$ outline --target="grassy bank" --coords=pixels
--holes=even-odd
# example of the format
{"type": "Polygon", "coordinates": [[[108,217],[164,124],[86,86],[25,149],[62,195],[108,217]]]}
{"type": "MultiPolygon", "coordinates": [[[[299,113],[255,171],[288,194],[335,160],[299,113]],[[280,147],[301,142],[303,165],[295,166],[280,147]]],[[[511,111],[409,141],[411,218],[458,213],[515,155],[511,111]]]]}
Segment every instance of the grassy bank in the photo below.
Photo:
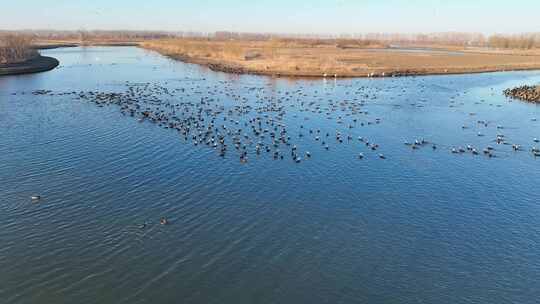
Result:
{"type": "Polygon", "coordinates": [[[390,50],[381,45],[329,44],[298,40],[286,41],[275,40],[259,41],[225,41],[202,39],[169,39],[145,41],[141,43],[142,47],[156,51],[166,56],[187,62],[205,65],[212,69],[226,72],[305,77],[366,77],[439,74],[451,74],[540,69],[540,50],[496,50],[484,48],[462,48],[439,46],[435,49],[390,50]]]}

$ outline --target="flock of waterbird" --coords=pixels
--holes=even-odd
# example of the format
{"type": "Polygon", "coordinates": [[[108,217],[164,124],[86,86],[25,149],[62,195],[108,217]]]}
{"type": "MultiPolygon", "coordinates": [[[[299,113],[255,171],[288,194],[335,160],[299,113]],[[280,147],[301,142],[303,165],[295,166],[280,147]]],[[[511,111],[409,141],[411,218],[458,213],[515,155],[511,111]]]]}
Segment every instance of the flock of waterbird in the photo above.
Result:
{"type": "MultiPolygon", "coordinates": [[[[238,86],[224,80],[209,86],[203,81],[192,81],[189,86],[183,85],[177,87],[171,82],[139,83],[126,82],[122,84],[123,89],[114,92],[90,91],[55,92],[48,90],[38,90],[31,92],[35,95],[66,96],[93,103],[100,107],[115,106],[124,115],[136,118],[141,123],[148,122],[166,129],[176,130],[182,140],[195,146],[206,146],[217,151],[218,156],[235,155],[241,163],[246,163],[251,157],[266,154],[277,160],[289,159],[296,163],[313,157],[312,152],[300,149],[305,140],[312,140],[327,151],[332,150],[334,145],[356,143],[364,147],[357,155],[358,160],[366,158],[368,153],[378,159],[387,159],[379,144],[375,140],[357,135],[363,132],[354,130],[376,126],[383,123],[383,119],[372,115],[367,109],[385,94],[384,88],[378,87],[348,85],[343,96],[337,97],[323,89],[299,86],[292,90],[281,90],[268,86],[238,86]],[[310,124],[309,120],[315,118],[326,119],[329,123],[310,124]]],[[[504,126],[496,125],[497,134],[492,145],[477,148],[471,144],[449,147],[419,137],[403,143],[414,151],[427,146],[434,151],[444,147],[454,154],[484,155],[491,158],[497,156],[498,146],[510,146],[513,152],[528,150],[521,144],[513,143],[502,133],[504,126]]],[[[539,140],[535,137],[529,150],[535,157],[540,157],[539,140]]],[[[449,107],[457,107],[457,95],[450,97],[449,107]]],[[[420,100],[409,105],[421,108],[428,100],[420,100]]],[[[493,123],[483,120],[476,120],[478,125],[488,127],[493,123]]],[[[472,127],[464,125],[460,128],[464,130],[472,127]]],[[[420,93],[428,89],[420,86],[420,93]]],[[[484,133],[478,132],[478,137],[483,137],[484,133]]],[[[397,90],[405,92],[404,88],[397,90]]],[[[477,114],[469,113],[471,117],[477,114]]]]}
{"type": "MultiPolygon", "coordinates": [[[[166,129],[175,130],[183,142],[215,150],[220,157],[227,158],[231,155],[242,163],[247,163],[250,159],[264,156],[276,160],[288,160],[297,163],[313,158],[316,154],[300,147],[319,147],[317,151],[339,151],[338,146],[352,144],[359,160],[367,158],[388,159],[380,144],[373,140],[376,136],[365,128],[375,128],[384,123],[383,118],[371,114],[370,106],[380,106],[382,99],[392,100],[405,97],[407,88],[394,85],[389,87],[344,85],[345,91],[339,96],[318,86],[298,86],[293,90],[280,90],[272,86],[242,86],[229,81],[221,81],[213,85],[206,85],[204,79],[187,81],[175,88],[174,82],[138,83],[126,82],[113,92],[87,91],[55,92],[51,90],[36,90],[31,93],[36,96],[66,97],[95,104],[99,107],[116,107],[122,115],[135,118],[141,123],[149,123],[166,129]]],[[[503,133],[506,127],[491,121],[476,118],[477,113],[462,113],[467,116],[465,125],[455,127],[463,132],[473,131],[479,139],[477,145],[467,144],[449,146],[421,137],[403,141],[404,146],[412,150],[428,149],[433,151],[446,150],[451,153],[491,158],[510,153],[529,152],[535,157],[540,157],[539,138],[532,138],[532,143],[515,143],[503,133]],[[490,134],[496,133],[493,139],[484,138],[490,134]]],[[[407,106],[422,108],[431,100],[421,99],[415,101],[384,104],[396,108],[407,106]]],[[[455,109],[466,104],[459,100],[463,93],[457,92],[449,97],[448,106],[455,109]]],[[[420,94],[430,89],[420,84],[416,89],[420,94]]],[[[35,194],[30,200],[37,202],[43,198],[35,194]]],[[[159,222],[162,226],[170,223],[164,217],[159,222]]],[[[480,105],[486,100],[479,100],[474,103],[480,105]]],[[[530,118],[532,123],[538,122],[536,118],[530,118]]],[[[498,107],[502,104],[487,104],[498,107]]],[[[145,223],[139,228],[146,228],[145,223]]],[[[394,151],[395,147],[387,150],[394,151]]]]}

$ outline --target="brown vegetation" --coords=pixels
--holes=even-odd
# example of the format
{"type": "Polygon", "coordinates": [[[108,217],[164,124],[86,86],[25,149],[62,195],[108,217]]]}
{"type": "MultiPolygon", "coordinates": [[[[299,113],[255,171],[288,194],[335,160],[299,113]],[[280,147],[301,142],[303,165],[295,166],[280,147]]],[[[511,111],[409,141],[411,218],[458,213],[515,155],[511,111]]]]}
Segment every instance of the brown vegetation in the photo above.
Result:
{"type": "Polygon", "coordinates": [[[19,35],[9,34],[0,36],[0,64],[5,64],[16,63],[26,61],[38,57],[39,53],[32,47],[32,40],[30,37],[23,35],[19,35]]]}
{"type": "Polygon", "coordinates": [[[540,34],[522,34],[520,35],[511,35],[507,36],[501,35],[494,35],[489,38],[488,43],[489,47],[493,48],[516,49],[527,49],[540,48],[540,34]]]}
{"type": "Polygon", "coordinates": [[[101,30],[93,31],[46,31],[3,32],[6,33],[18,33],[33,37],[39,41],[76,43],[93,45],[107,43],[136,42],[160,39],[176,39],[180,38],[197,39],[209,39],[215,41],[241,41],[262,42],[276,40],[315,45],[336,45],[343,48],[376,47],[395,45],[404,46],[455,47],[476,47],[506,49],[527,49],[540,48],[540,33],[505,35],[498,34],[490,36],[486,36],[480,33],[469,33],[455,32],[419,34],[387,33],[378,33],[335,35],[275,34],[265,33],[246,33],[221,31],[213,33],[189,32],[141,31],[105,31],[101,30]]]}
{"type": "MultiPolygon", "coordinates": [[[[184,61],[206,65],[213,69],[230,72],[296,76],[331,76],[346,77],[408,75],[461,73],[535,69],[540,69],[540,34],[496,35],[489,37],[476,33],[387,34],[379,33],[331,36],[317,35],[285,35],[227,32],[205,33],[183,32],[119,31],[82,31],[36,31],[19,33],[12,37],[33,37],[39,48],[72,45],[138,45],[184,61]]],[[[3,62],[21,59],[32,55],[27,41],[24,47],[3,55],[3,62]]]]}
{"type": "Polygon", "coordinates": [[[223,40],[196,38],[189,39],[170,39],[146,41],[142,43],[143,47],[157,51],[165,55],[185,61],[206,65],[213,69],[229,72],[293,76],[320,76],[355,77],[464,73],[515,70],[540,69],[540,51],[522,51],[502,52],[485,48],[446,45],[436,44],[434,49],[423,49],[427,44],[411,45],[423,47],[415,49],[403,49],[389,48],[380,41],[374,40],[367,42],[351,39],[285,39],[275,38],[268,40],[223,40]]]}

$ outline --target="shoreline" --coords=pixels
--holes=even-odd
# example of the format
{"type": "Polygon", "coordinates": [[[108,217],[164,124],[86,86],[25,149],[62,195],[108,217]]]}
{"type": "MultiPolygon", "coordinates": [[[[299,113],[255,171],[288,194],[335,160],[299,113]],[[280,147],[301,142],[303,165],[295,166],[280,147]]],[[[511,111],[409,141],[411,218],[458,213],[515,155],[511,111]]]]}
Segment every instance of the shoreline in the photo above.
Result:
{"type": "Polygon", "coordinates": [[[114,42],[87,42],[83,43],[79,42],[65,42],[61,41],[52,43],[43,41],[35,44],[33,47],[38,50],[45,50],[61,48],[87,47],[136,47],[140,46],[140,42],[124,42],[120,41],[114,42]]]}
{"type": "Polygon", "coordinates": [[[59,64],[59,62],[56,58],[44,56],[40,56],[23,62],[7,64],[0,65],[0,76],[7,76],[27,74],[44,72],[52,70],[56,68],[59,64]]]}
{"type": "MultiPolygon", "coordinates": [[[[41,55],[39,56],[22,62],[6,64],[0,64],[0,76],[8,76],[38,73],[49,71],[54,69],[59,66],[60,62],[55,58],[41,55]]],[[[91,47],[107,46],[114,47],[139,47],[141,43],[133,42],[105,42],[85,44],[65,42],[58,42],[54,43],[38,43],[32,46],[33,49],[40,50],[48,50],[62,48],[69,48],[90,46],[91,47]]]]}
{"type": "MultiPolygon", "coordinates": [[[[213,71],[240,75],[244,74],[259,75],[274,77],[307,78],[369,78],[440,75],[457,75],[515,71],[531,71],[540,70],[540,52],[531,55],[490,52],[468,51],[459,51],[459,56],[454,55],[455,50],[443,50],[437,52],[450,52],[441,56],[432,50],[428,50],[424,53],[399,52],[394,48],[387,48],[392,52],[385,52],[386,49],[378,49],[377,53],[369,49],[348,50],[308,49],[311,53],[305,56],[291,48],[283,48],[283,57],[276,61],[259,57],[255,59],[239,58],[220,58],[219,51],[206,48],[202,51],[197,51],[193,53],[175,49],[174,43],[164,42],[140,43],[139,47],[156,52],[171,59],[193,64],[204,66],[213,71]],[[324,57],[315,57],[320,54],[331,57],[335,63],[325,68],[319,68],[324,57]],[[316,69],[306,64],[302,58],[308,58],[316,69]]],[[[262,49],[261,46],[251,47],[247,46],[246,52],[262,49]]],[[[212,46],[212,43],[205,43],[202,47],[212,46]]]]}
{"type": "Polygon", "coordinates": [[[220,72],[239,75],[253,75],[273,77],[300,78],[313,78],[322,79],[337,78],[341,79],[360,78],[376,78],[399,77],[431,76],[460,75],[489,73],[526,71],[540,71],[540,66],[536,67],[514,67],[510,68],[496,67],[492,67],[476,69],[467,69],[469,68],[450,70],[451,69],[442,70],[430,69],[420,70],[398,70],[378,71],[358,73],[346,73],[342,74],[326,75],[318,73],[311,73],[279,71],[254,70],[240,66],[212,60],[207,60],[199,58],[195,58],[182,55],[161,53],[157,50],[145,48],[143,49],[153,50],[166,57],[186,63],[195,64],[206,67],[215,72],[220,72]]]}
{"type": "Polygon", "coordinates": [[[76,44],[67,43],[65,44],[43,44],[45,45],[38,44],[33,46],[34,49],[39,50],[47,50],[61,48],[67,48],[78,47],[78,45],[76,44]]]}
{"type": "Polygon", "coordinates": [[[462,68],[438,70],[439,69],[399,70],[388,70],[382,71],[370,70],[369,72],[355,73],[347,73],[332,75],[326,75],[318,73],[291,72],[287,71],[263,70],[250,69],[242,66],[214,60],[198,58],[177,54],[169,54],[156,49],[139,46],[144,49],[151,50],[171,59],[191,64],[195,64],[206,67],[213,71],[241,75],[253,75],[275,77],[300,78],[318,78],[322,79],[335,78],[347,79],[348,78],[374,78],[397,77],[431,76],[460,75],[520,71],[540,71],[540,66],[509,67],[503,67],[469,68],[462,68]]]}

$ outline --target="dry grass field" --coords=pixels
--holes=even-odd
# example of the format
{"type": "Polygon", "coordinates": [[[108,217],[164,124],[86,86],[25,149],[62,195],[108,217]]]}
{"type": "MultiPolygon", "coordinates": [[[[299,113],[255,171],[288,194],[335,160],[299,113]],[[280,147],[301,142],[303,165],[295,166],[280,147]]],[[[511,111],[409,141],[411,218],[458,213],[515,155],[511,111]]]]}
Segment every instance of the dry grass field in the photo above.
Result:
{"type": "Polygon", "coordinates": [[[440,39],[405,39],[398,37],[391,39],[356,39],[292,38],[259,35],[221,35],[217,33],[212,37],[170,37],[171,33],[135,32],[96,32],[38,33],[31,34],[36,36],[35,43],[38,48],[50,48],[64,46],[111,46],[136,45],[156,51],[166,56],[187,62],[205,65],[214,70],[236,73],[247,73],[280,76],[319,77],[371,77],[436,74],[451,74],[540,69],[540,35],[491,36],[487,39],[470,40],[475,36],[444,36],[440,39]]]}
{"type": "Polygon", "coordinates": [[[188,62],[206,65],[213,69],[227,72],[306,77],[370,77],[402,75],[451,74],[517,70],[540,69],[540,50],[536,49],[523,50],[519,49],[507,49],[501,50],[482,48],[469,48],[439,45],[417,48],[413,46],[391,49],[383,45],[371,45],[315,43],[308,40],[225,41],[202,39],[169,39],[144,41],[141,46],[158,52],[167,56],[188,62]]]}

